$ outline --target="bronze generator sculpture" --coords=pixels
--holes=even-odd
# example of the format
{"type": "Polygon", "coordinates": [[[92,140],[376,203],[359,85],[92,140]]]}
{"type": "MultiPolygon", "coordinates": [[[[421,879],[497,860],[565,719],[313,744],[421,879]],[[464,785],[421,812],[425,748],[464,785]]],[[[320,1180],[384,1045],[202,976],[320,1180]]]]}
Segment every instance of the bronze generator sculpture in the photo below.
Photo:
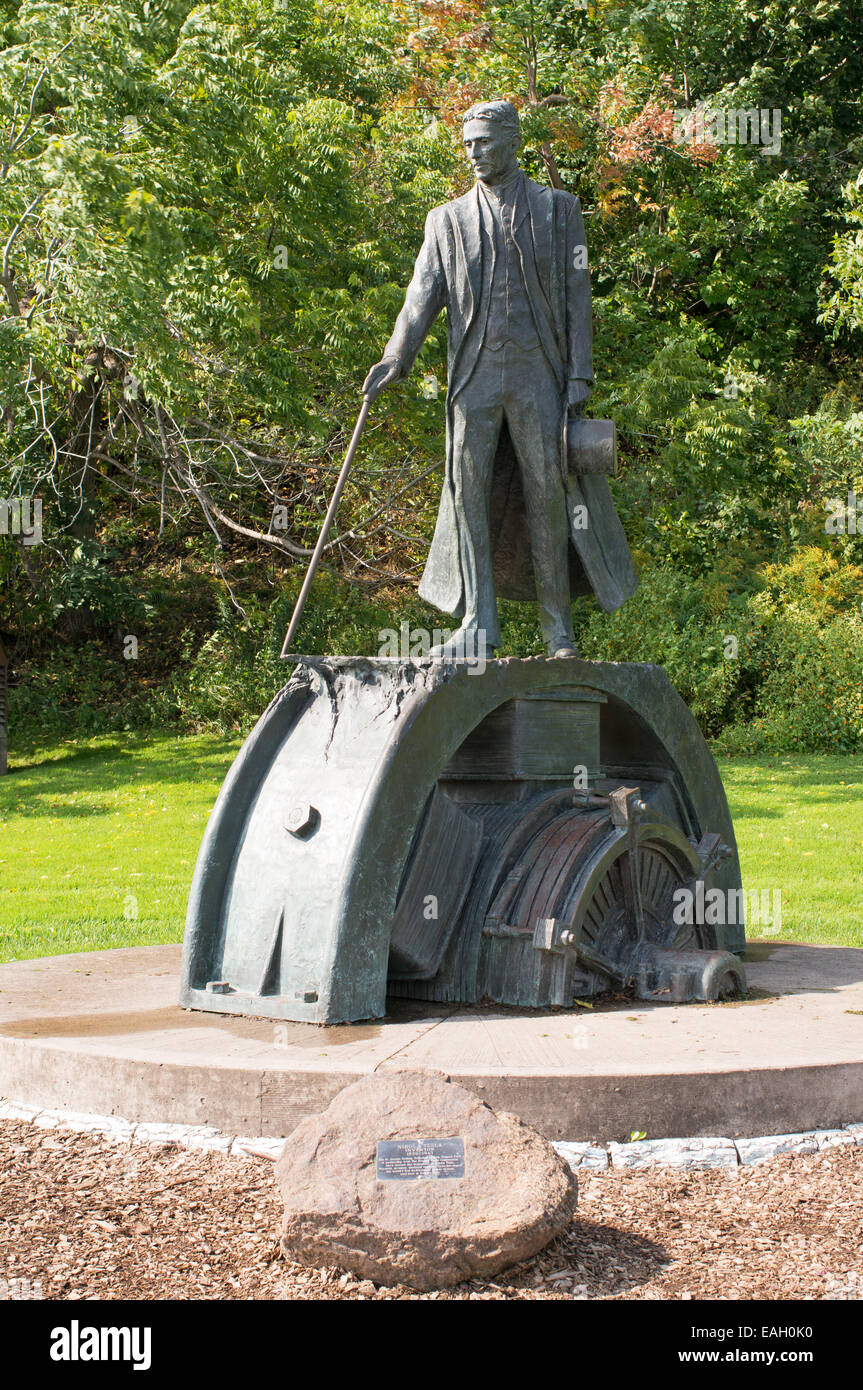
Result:
{"type": "Polygon", "coordinates": [[[658,666],[582,661],[574,650],[570,596],[590,591],[609,612],[623,603],[638,583],[606,478],[617,466],[613,423],[583,418],[592,380],[590,285],[582,217],[577,197],[533,183],[518,166],[518,115],[507,101],[472,107],[463,120],[464,147],[477,178],[468,194],[430,212],[414,274],[389,344],[364,383],[364,405],[285,644],[286,657],[370,404],[386,386],[407,376],[435,316],[446,306],[450,326],[446,469],[438,522],[419,593],[460,622],[455,634],[420,658],[303,657],[244,745],[222,788],[201,848],[188,910],[181,1002],[192,1008],[330,1023],[383,1016],[388,994],[430,1000],[559,1007],[614,986],[657,1000],[713,999],[744,989],[742,925],[710,920],[705,901],[742,896],[734,833],[719,772],[694,719],[658,666]],[[497,596],[537,601],[548,658],[498,659],[497,596]]]}

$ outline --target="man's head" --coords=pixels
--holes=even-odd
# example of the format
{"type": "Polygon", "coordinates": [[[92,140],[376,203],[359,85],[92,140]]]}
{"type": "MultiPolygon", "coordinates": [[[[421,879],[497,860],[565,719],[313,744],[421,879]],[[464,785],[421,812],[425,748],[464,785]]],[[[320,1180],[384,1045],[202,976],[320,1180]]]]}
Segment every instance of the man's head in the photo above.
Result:
{"type": "Polygon", "coordinates": [[[503,100],[494,100],[475,104],[465,114],[462,121],[464,150],[477,178],[489,184],[494,184],[506,178],[518,167],[517,154],[521,142],[518,112],[510,102],[503,100]]]}

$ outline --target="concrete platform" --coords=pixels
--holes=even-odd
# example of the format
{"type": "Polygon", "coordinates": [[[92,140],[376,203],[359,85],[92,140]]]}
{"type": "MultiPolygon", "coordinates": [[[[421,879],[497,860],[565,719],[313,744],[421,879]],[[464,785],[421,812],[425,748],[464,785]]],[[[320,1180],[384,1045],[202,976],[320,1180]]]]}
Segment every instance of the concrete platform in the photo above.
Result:
{"type": "Polygon", "coordinates": [[[494,1006],[443,1006],[391,1000],[391,1015],[376,1023],[330,1027],[186,1012],[177,1005],[180,946],[160,946],[55,957],[0,965],[0,1096],[27,1104],[123,1116],[129,1120],[205,1124],[233,1134],[282,1135],[361,1074],[407,1066],[439,1068],[498,1107],[512,1110],[552,1139],[614,1141],[641,1129],[651,1136],[752,1136],[835,1127],[863,1119],[863,949],[767,942],[750,945],[745,964],[754,999],[738,1003],[672,1006],[634,1002],[531,1013],[494,1006]]]}

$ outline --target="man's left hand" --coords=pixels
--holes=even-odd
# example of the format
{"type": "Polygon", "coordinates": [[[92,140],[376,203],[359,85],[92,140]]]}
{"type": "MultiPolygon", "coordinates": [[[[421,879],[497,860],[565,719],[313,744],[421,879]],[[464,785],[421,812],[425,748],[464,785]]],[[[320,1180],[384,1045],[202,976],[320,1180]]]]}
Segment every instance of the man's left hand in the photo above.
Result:
{"type": "Polygon", "coordinates": [[[590,396],[591,386],[585,379],[572,379],[568,382],[567,393],[567,401],[570,414],[579,414],[590,396]]]}

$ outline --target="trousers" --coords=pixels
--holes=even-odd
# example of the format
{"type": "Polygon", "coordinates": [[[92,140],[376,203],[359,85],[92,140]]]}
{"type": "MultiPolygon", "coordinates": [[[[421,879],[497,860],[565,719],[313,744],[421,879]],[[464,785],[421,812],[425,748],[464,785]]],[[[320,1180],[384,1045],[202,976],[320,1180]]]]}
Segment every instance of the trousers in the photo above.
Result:
{"type": "Polygon", "coordinates": [[[573,643],[568,555],[569,525],[560,462],[561,390],[541,347],[524,349],[509,341],[497,349],[482,348],[469,380],[452,405],[454,501],[458,520],[459,556],[464,587],[464,615],[461,625],[483,631],[489,647],[499,647],[501,640],[494,583],[489,517],[494,462],[502,425],[506,421],[520,471],[543,637],[550,651],[573,643]]]}

